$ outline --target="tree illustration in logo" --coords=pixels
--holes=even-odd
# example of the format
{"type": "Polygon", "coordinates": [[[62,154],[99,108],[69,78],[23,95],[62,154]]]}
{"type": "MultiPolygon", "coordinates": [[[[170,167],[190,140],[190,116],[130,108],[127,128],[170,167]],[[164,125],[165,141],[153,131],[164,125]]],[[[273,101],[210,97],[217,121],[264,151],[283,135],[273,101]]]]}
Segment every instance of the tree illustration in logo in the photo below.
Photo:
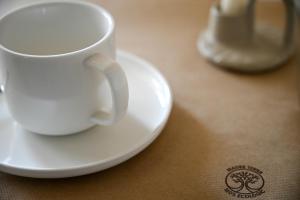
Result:
{"type": "Polygon", "coordinates": [[[226,178],[226,184],[230,190],[237,193],[246,194],[256,193],[260,191],[264,185],[264,181],[261,175],[255,173],[247,170],[236,170],[238,171],[234,171],[228,174],[226,178]]]}

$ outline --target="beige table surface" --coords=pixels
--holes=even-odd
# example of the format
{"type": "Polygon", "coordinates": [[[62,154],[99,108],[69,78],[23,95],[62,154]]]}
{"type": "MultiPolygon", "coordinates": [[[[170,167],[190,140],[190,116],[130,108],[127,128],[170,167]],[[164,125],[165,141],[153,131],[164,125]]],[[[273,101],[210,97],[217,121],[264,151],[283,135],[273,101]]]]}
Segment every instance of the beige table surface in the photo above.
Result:
{"type": "MultiPolygon", "coordinates": [[[[18,177],[0,173],[0,200],[59,200],[63,199],[82,200],[98,199],[109,200],[184,200],[208,200],[239,199],[224,192],[225,186],[226,169],[236,165],[250,165],[260,169],[265,180],[264,194],[254,199],[267,200],[300,200],[300,114],[296,86],[296,63],[293,59],[280,69],[273,72],[257,75],[247,75],[231,73],[212,66],[198,54],[195,43],[199,32],[206,27],[208,16],[208,11],[211,1],[194,0],[93,0],[108,9],[114,15],[117,25],[117,44],[119,48],[129,51],[148,60],[156,65],[169,81],[174,93],[174,106],[168,124],[156,141],[141,153],[128,161],[110,169],[94,174],[76,178],[53,180],[41,180],[18,177]]],[[[276,24],[282,24],[283,10],[280,3],[262,3],[259,7],[259,15],[276,24]]]]}

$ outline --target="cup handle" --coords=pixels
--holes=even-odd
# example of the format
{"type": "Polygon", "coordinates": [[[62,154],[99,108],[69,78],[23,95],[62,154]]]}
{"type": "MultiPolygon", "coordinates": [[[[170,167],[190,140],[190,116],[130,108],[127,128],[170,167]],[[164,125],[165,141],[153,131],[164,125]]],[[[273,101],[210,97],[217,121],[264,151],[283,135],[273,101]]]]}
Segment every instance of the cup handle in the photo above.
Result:
{"type": "MultiPolygon", "coordinates": [[[[285,7],[285,11],[286,15],[285,20],[285,28],[283,36],[282,46],[285,47],[290,48],[290,46],[294,44],[294,40],[295,38],[294,33],[295,35],[296,21],[296,15],[294,7],[294,3],[293,0],[282,0],[283,3],[285,7]]],[[[256,0],[251,0],[249,3],[249,10],[253,10],[255,5],[256,0]]],[[[252,21],[254,20],[254,16],[252,16],[249,18],[252,20],[251,23],[255,23],[252,21]]],[[[253,15],[253,13],[251,14],[253,15]]]]}
{"type": "Polygon", "coordinates": [[[286,18],[285,30],[284,35],[284,39],[283,43],[284,47],[288,47],[289,48],[293,43],[295,38],[294,36],[296,24],[295,22],[296,20],[296,15],[294,7],[294,2],[290,0],[283,0],[284,4],[285,4],[286,18]]]}
{"type": "Polygon", "coordinates": [[[102,54],[97,53],[87,58],[84,63],[86,67],[95,69],[101,72],[104,76],[108,82],[110,87],[112,99],[112,109],[111,114],[103,111],[96,111],[91,117],[91,121],[96,124],[101,125],[112,125],[123,117],[127,110],[129,96],[127,79],[125,74],[120,65],[109,57],[102,54]]]}

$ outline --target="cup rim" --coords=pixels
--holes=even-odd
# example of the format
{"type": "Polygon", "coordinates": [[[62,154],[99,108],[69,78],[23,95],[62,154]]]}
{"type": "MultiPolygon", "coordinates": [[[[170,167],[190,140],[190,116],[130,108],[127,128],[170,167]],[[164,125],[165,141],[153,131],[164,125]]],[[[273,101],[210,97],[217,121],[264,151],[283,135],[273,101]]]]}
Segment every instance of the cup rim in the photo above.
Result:
{"type": "Polygon", "coordinates": [[[20,7],[13,9],[0,18],[0,22],[7,17],[8,17],[16,12],[29,8],[42,5],[57,4],[74,4],[86,6],[92,9],[96,9],[97,11],[102,13],[105,18],[107,19],[109,26],[109,27],[106,33],[99,39],[92,44],[80,49],[64,53],[58,54],[54,54],[40,55],[23,53],[9,49],[0,43],[0,49],[2,49],[7,52],[12,54],[24,57],[33,58],[54,58],[68,56],[78,54],[96,46],[106,39],[113,33],[115,25],[114,20],[111,14],[105,9],[99,5],[94,4],[89,2],[85,2],[76,0],[66,0],[62,1],[56,0],[46,0],[46,1],[30,3],[20,7]]]}

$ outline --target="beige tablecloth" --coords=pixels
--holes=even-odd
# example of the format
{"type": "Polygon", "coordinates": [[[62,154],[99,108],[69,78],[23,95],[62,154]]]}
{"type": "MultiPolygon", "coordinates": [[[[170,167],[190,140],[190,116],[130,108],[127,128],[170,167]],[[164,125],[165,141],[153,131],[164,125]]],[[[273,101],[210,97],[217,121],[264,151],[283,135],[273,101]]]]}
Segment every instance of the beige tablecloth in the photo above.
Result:
{"type": "MultiPolygon", "coordinates": [[[[93,0],[109,9],[114,16],[117,24],[117,44],[119,48],[129,51],[148,60],[157,66],[169,81],[173,89],[175,102],[168,124],[156,141],[140,154],[126,162],[110,169],[94,174],[76,178],[53,180],[43,180],[23,178],[0,173],[0,200],[59,200],[63,199],[82,200],[98,199],[115,200],[212,200],[239,199],[225,192],[227,187],[225,181],[229,168],[239,165],[252,166],[260,170],[264,181],[263,194],[253,199],[268,200],[300,200],[300,114],[297,96],[296,71],[296,63],[294,58],[281,68],[273,72],[257,75],[247,75],[228,72],[213,66],[200,56],[196,48],[197,35],[207,26],[208,11],[211,1],[189,0],[93,0]]],[[[283,23],[283,12],[282,5],[278,3],[263,3],[259,7],[259,16],[279,25],[283,23]]]]}

